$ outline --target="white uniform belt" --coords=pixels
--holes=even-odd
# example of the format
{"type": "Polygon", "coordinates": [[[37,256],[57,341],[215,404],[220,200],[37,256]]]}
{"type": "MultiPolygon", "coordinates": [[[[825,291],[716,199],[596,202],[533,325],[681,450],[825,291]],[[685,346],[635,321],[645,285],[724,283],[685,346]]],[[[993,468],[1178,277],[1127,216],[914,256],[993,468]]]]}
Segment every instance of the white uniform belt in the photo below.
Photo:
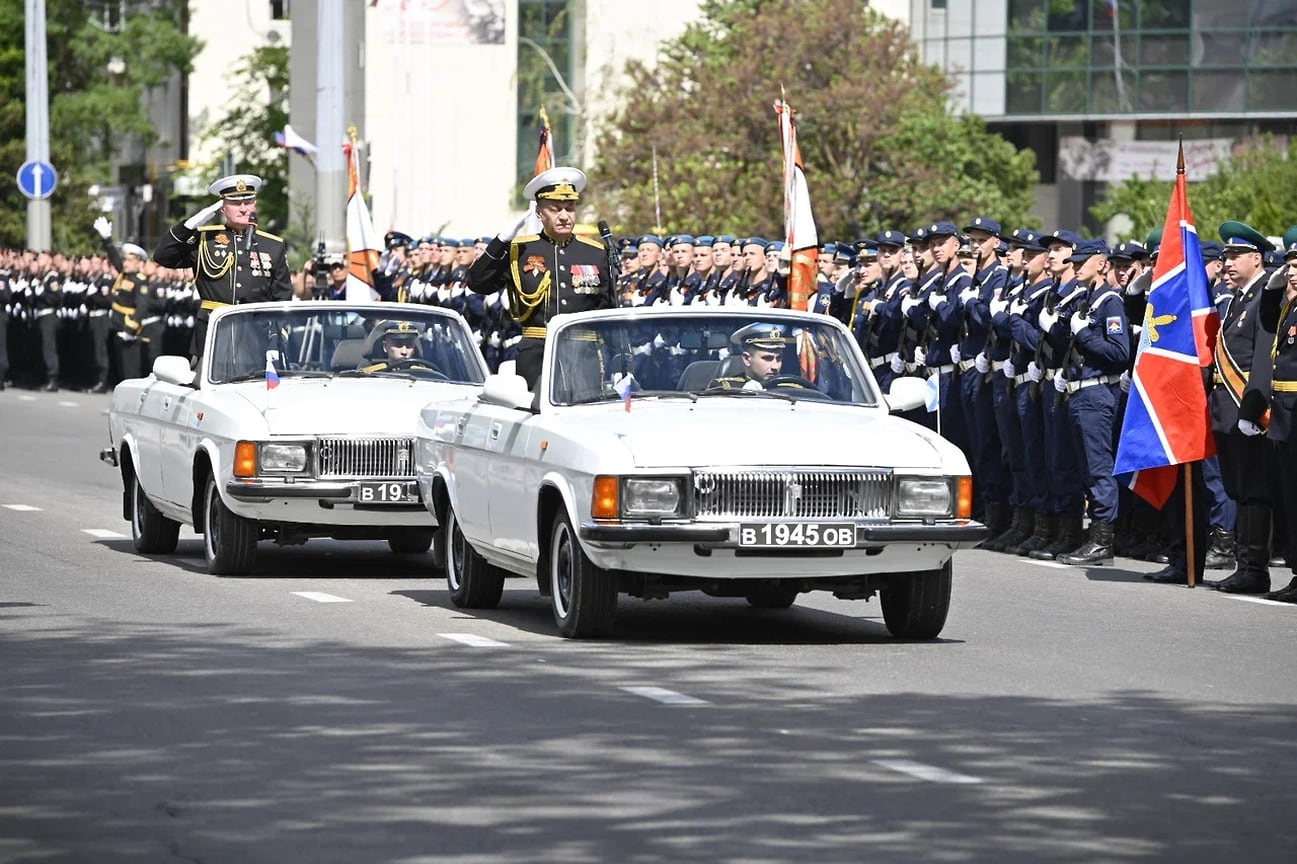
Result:
{"type": "Polygon", "coordinates": [[[958,365],[961,371],[967,371],[974,367],[976,360],[974,359],[961,360],[958,365]]]}
{"type": "Polygon", "coordinates": [[[142,326],[151,324],[156,323],[162,320],[162,316],[151,316],[138,322],[142,326]]]}
{"type": "Polygon", "coordinates": [[[1000,361],[991,361],[991,367],[992,371],[1000,371],[1005,367],[1006,361],[1002,360],[1000,361]]]}
{"type": "Polygon", "coordinates": [[[97,310],[93,310],[88,313],[88,317],[94,318],[106,316],[109,314],[109,310],[105,309],[99,309],[97,310]]]}
{"type": "Polygon", "coordinates": [[[1082,379],[1078,381],[1068,381],[1066,388],[1068,393],[1076,392],[1077,390],[1098,385],[1119,383],[1121,376],[1120,374],[1111,374],[1090,378],[1082,379]]]}
{"type": "Polygon", "coordinates": [[[956,367],[956,364],[947,364],[939,367],[927,367],[930,372],[936,372],[942,374],[946,374],[953,373],[956,367]]]}
{"type": "Polygon", "coordinates": [[[1023,373],[1015,376],[1012,380],[1014,384],[1021,384],[1030,381],[1030,377],[1028,373],[1023,373]]]}
{"type": "Polygon", "coordinates": [[[1044,380],[1052,380],[1058,375],[1060,370],[1055,368],[1049,368],[1044,370],[1044,380]]]}
{"type": "Polygon", "coordinates": [[[877,369],[885,365],[887,365],[898,356],[898,352],[892,352],[882,356],[869,359],[869,365],[871,369],[877,369]]]}
{"type": "Polygon", "coordinates": [[[36,317],[43,317],[54,313],[56,310],[52,308],[44,308],[36,311],[36,317]]]}

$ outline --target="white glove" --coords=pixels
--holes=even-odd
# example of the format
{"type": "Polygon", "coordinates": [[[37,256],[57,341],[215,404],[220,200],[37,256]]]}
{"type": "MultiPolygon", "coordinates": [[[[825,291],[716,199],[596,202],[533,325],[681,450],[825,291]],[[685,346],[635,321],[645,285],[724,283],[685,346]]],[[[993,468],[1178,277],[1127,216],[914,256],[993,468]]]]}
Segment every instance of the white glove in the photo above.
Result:
{"type": "Polygon", "coordinates": [[[650,343],[644,343],[646,344],[634,348],[632,354],[643,356],[648,356],[652,353],[653,347],[650,343]]]}
{"type": "Polygon", "coordinates": [[[1002,370],[1006,378],[1012,379],[1016,377],[1019,373],[1017,369],[1010,360],[1006,360],[1002,370]]]}
{"type": "Polygon", "coordinates": [[[660,349],[666,346],[666,340],[659,334],[655,336],[652,344],[654,348],[660,349]]]}
{"type": "Polygon", "coordinates": [[[904,358],[898,353],[891,361],[890,367],[895,375],[902,375],[906,370],[906,364],[904,358]]]}
{"type": "Polygon", "coordinates": [[[962,306],[980,298],[980,289],[976,286],[970,286],[962,290],[959,295],[959,300],[962,306]]]}
{"type": "Polygon", "coordinates": [[[191,230],[195,229],[210,220],[215,214],[219,212],[224,203],[223,200],[214,203],[188,218],[184,223],[185,227],[191,230]]]}
{"type": "Polygon", "coordinates": [[[1043,308],[1038,317],[1038,325],[1043,332],[1048,332],[1053,329],[1058,320],[1058,314],[1043,308]]]}
{"type": "Polygon", "coordinates": [[[927,302],[931,310],[936,311],[939,306],[945,301],[944,297],[935,291],[933,291],[928,295],[927,302]]]}
{"type": "Polygon", "coordinates": [[[499,348],[501,345],[501,340],[499,331],[492,331],[488,344],[493,348],[499,348]]]}
{"type": "Polygon", "coordinates": [[[669,300],[670,305],[675,306],[685,305],[685,297],[683,291],[678,287],[676,287],[671,290],[669,300]]]}
{"type": "Polygon", "coordinates": [[[1061,374],[1057,374],[1053,380],[1054,386],[1058,393],[1067,393],[1067,379],[1061,374]]]}
{"type": "Polygon", "coordinates": [[[1262,434],[1264,430],[1256,424],[1248,420],[1243,419],[1239,419],[1238,424],[1238,428],[1245,436],[1252,437],[1262,434]]]}
{"type": "Polygon", "coordinates": [[[907,296],[901,300],[901,310],[903,315],[907,314],[916,306],[920,304],[921,300],[915,297],[907,296]]]}
{"type": "Polygon", "coordinates": [[[915,364],[919,366],[926,366],[927,359],[925,350],[921,347],[916,347],[914,352],[915,364]]]}
{"type": "Polygon", "coordinates": [[[1119,385],[1123,393],[1129,393],[1131,386],[1131,379],[1129,371],[1124,371],[1121,375],[1119,381],[1119,385]]]}
{"type": "Polygon", "coordinates": [[[1072,316],[1070,323],[1071,333],[1075,336],[1081,331],[1089,327],[1091,322],[1088,316],[1083,316],[1079,311],[1072,316]]]}
{"type": "Polygon", "coordinates": [[[642,306],[646,301],[648,295],[642,294],[638,291],[631,293],[630,302],[632,306],[642,306]]]}
{"type": "Polygon", "coordinates": [[[444,305],[448,303],[451,297],[451,292],[449,288],[443,286],[437,289],[437,296],[440,303],[444,305]]]}
{"type": "Polygon", "coordinates": [[[1033,360],[1028,363],[1026,374],[1028,375],[1030,381],[1037,383],[1042,382],[1044,375],[1043,371],[1033,360]]]}
{"type": "Polygon", "coordinates": [[[990,302],[989,307],[992,317],[1008,311],[1011,305],[1009,301],[995,297],[990,302]]]}
{"type": "Polygon", "coordinates": [[[100,216],[94,221],[93,225],[94,229],[105,241],[111,237],[112,228],[112,224],[105,216],[100,216]]]}
{"type": "Polygon", "coordinates": [[[1017,315],[1021,316],[1027,309],[1027,302],[1021,298],[1015,298],[1009,305],[1008,311],[1010,315],[1017,315]]]}
{"type": "Polygon", "coordinates": [[[1132,324],[1131,327],[1133,335],[1137,337],[1141,335],[1142,331],[1142,324],[1132,324]]]}
{"type": "Polygon", "coordinates": [[[30,290],[37,296],[41,296],[44,292],[44,286],[43,282],[36,282],[30,290]]]}
{"type": "Polygon", "coordinates": [[[956,345],[951,347],[950,354],[951,362],[955,364],[960,364],[962,357],[959,347],[956,345]]]}
{"type": "Polygon", "coordinates": [[[991,368],[991,364],[985,352],[980,352],[974,359],[974,367],[978,373],[984,374],[989,372],[991,368]]]}
{"type": "Polygon", "coordinates": [[[531,213],[524,213],[522,217],[518,219],[499,232],[497,236],[500,240],[507,243],[513,240],[526,222],[531,213]]]}

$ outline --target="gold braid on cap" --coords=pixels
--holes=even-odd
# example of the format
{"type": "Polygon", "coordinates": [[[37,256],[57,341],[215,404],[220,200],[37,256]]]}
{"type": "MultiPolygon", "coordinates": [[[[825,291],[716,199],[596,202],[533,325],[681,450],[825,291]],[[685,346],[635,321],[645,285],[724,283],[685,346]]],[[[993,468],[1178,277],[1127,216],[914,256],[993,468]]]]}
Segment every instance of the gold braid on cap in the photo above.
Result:
{"type": "Polygon", "coordinates": [[[510,265],[513,278],[508,293],[511,313],[519,324],[526,322],[538,308],[548,300],[552,283],[552,273],[547,269],[537,289],[533,292],[528,292],[523,289],[518,262],[520,244],[514,242],[510,247],[510,265]]]}

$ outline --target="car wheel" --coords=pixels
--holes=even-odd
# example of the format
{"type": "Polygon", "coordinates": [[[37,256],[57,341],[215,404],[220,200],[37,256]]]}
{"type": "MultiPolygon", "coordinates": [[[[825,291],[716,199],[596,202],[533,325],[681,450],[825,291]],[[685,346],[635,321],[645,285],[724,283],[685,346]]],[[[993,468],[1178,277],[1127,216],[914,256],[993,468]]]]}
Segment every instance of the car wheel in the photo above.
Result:
{"type": "Polygon", "coordinates": [[[203,509],[204,525],[204,549],[209,572],[216,575],[245,575],[251,570],[256,556],[259,528],[257,523],[234,514],[225,505],[220,496],[215,476],[210,476],[207,483],[203,509]]]}
{"type": "Polygon", "coordinates": [[[393,553],[415,555],[427,553],[432,545],[434,532],[430,529],[407,529],[388,538],[388,545],[393,553]]]}
{"type": "Polygon", "coordinates": [[[615,617],[618,594],[614,576],[591,562],[584,552],[565,512],[561,510],[553,524],[548,556],[552,612],[560,634],[571,639],[603,636],[610,632],[615,617]]]}
{"type": "Polygon", "coordinates": [[[766,609],[785,609],[793,605],[800,592],[794,587],[778,585],[765,585],[750,591],[745,595],[748,603],[755,608],[766,609]]]}
{"type": "Polygon", "coordinates": [[[884,620],[888,630],[894,637],[908,639],[932,639],[940,635],[947,617],[952,585],[952,563],[948,560],[941,569],[910,574],[896,574],[889,577],[889,587],[882,589],[880,599],[884,620]]]}
{"type": "Polygon", "coordinates": [[[140,483],[137,475],[132,474],[131,483],[132,537],[136,551],[146,554],[172,554],[177,546],[180,523],[163,516],[149,500],[140,483]]]}
{"type": "Polygon", "coordinates": [[[453,508],[448,506],[446,513],[447,522],[445,530],[448,541],[445,568],[452,604],[462,608],[490,609],[497,606],[502,596],[504,577],[503,571],[487,563],[472,547],[463,535],[453,508]]]}

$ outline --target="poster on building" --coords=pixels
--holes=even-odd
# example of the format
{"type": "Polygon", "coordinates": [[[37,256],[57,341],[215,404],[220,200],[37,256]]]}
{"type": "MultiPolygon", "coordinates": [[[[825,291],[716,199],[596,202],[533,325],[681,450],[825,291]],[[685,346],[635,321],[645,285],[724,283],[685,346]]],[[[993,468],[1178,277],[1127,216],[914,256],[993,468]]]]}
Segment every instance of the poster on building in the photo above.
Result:
{"type": "Polygon", "coordinates": [[[505,0],[373,0],[372,5],[378,8],[382,16],[382,26],[385,40],[390,44],[503,44],[505,37],[505,0]]]}
{"type": "MultiPolygon", "coordinates": [[[[1176,141],[1119,141],[1109,140],[1091,141],[1081,136],[1067,136],[1059,139],[1059,166],[1066,175],[1077,180],[1115,183],[1134,178],[1169,181],[1175,178],[1178,146],[1176,141]]],[[[1214,138],[1183,141],[1187,180],[1191,182],[1202,181],[1217,171],[1219,162],[1231,155],[1236,143],[1233,138],[1214,138]]]]}

